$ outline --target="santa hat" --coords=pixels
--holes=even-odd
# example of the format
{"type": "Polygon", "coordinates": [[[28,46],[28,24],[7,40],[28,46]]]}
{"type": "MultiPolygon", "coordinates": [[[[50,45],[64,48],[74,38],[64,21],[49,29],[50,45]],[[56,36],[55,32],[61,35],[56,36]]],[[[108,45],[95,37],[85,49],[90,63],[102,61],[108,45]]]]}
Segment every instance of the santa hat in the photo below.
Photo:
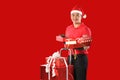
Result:
{"type": "Polygon", "coordinates": [[[71,14],[74,13],[79,13],[82,17],[83,18],[85,19],[87,16],[81,8],[77,6],[73,7],[73,9],[71,10],[71,14]]]}

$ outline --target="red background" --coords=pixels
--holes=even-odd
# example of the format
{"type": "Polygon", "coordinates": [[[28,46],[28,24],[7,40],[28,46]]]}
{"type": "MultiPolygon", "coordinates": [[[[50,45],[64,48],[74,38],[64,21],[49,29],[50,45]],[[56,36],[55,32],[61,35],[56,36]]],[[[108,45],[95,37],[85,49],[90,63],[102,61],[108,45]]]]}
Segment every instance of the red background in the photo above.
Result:
{"type": "Polygon", "coordinates": [[[120,70],[119,61],[119,43],[120,45],[119,38],[119,25],[120,27],[119,20],[120,16],[119,15],[120,13],[118,7],[119,9],[119,0],[37,0],[29,1],[31,0],[26,1],[26,0],[21,1],[15,0],[11,0],[9,1],[3,1],[5,2],[0,1],[0,8],[1,6],[0,13],[1,13],[0,18],[1,19],[0,26],[1,43],[0,44],[1,47],[0,52],[1,66],[0,70],[1,74],[0,80],[39,80],[40,78],[40,68],[39,70],[40,65],[44,63],[45,61],[45,57],[50,55],[54,52],[60,49],[63,45],[55,40],[55,36],[59,34],[64,33],[66,27],[71,24],[70,15],[70,13],[69,13],[71,9],[75,4],[80,3],[81,7],[83,8],[87,15],[88,16],[86,20],[83,20],[86,25],[91,28],[93,40],[92,45],[89,51],[89,56],[88,54],[89,62],[88,73],[87,80],[119,80],[119,74],[120,70]]]}

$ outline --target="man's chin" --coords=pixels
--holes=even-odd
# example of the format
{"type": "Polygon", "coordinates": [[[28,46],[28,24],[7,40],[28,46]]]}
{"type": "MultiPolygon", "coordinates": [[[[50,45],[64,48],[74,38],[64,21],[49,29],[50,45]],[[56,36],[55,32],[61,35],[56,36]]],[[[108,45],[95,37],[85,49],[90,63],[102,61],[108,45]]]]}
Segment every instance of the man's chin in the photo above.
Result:
{"type": "Polygon", "coordinates": [[[80,24],[80,22],[75,22],[75,24],[80,24]]]}

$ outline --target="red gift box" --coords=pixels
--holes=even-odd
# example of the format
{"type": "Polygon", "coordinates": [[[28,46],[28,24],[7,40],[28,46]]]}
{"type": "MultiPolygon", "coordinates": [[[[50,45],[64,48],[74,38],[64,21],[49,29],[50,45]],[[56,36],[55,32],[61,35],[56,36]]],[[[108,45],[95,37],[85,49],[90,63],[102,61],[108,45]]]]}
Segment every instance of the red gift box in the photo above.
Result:
{"type": "MultiPolygon", "coordinates": [[[[47,64],[45,65],[41,65],[40,68],[40,75],[41,73],[40,78],[42,80],[74,80],[73,75],[73,65],[68,65],[67,62],[67,58],[65,57],[57,57],[49,56],[51,57],[46,57],[46,60],[47,64]]],[[[64,50],[69,50],[70,54],[71,52],[71,50],[66,48],[62,48],[60,51],[60,54],[61,56],[61,52],[64,50]]]]}
{"type": "MultiPolygon", "coordinates": [[[[54,77],[52,77],[52,72],[50,72],[50,80],[67,80],[66,77],[67,76],[66,73],[66,67],[61,67],[63,68],[60,67],[58,68],[56,68],[56,69],[58,73],[58,75],[54,77]]],[[[45,65],[41,65],[40,68],[40,80],[49,80],[48,77],[49,76],[48,73],[45,72],[45,67],[46,69],[45,65]]],[[[73,75],[73,65],[68,65],[68,80],[74,80],[73,75]]]]}
{"type": "Polygon", "coordinates": [[[87,43],[79,44],[65,44],[64,47],[67,48],[71,48],[69,49],[76,48],[80,48],[86,46],[90,46],[91,42],[85,42],[87,43]]]}
{"type": "Polygon", "coordinates": [[[67,48],[71,48],[69,49],[76,48],[80,48],[86,46],[90,46],[90,45],[92,41],[92,39],[88,39],[80,40],[74,40],[66,39],[64,47],[67,48]]]}
{"type": "Polygon", "coordinates": [[[45,70],[46,66],[47,65],[41,65],[40,68],[40,80],[48,80],[48,72],[47,74],[45,70]]]}

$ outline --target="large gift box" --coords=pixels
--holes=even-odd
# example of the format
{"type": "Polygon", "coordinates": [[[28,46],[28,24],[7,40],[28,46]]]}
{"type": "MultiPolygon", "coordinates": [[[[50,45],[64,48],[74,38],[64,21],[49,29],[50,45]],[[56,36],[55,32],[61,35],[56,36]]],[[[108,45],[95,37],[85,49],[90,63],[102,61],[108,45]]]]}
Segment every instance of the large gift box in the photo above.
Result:
{"type": "MultiPolygon", "coordinates": [[[[48,73],[47,74],[45,70],[46,69],[46,65],[42,65],[40,66],[40,80],[74,80],[74,78],[73,78],[73,65],[68,65],[68,79],[67,79],[67,75],[66,75],[66,67],[59,67],[55,69],[57,70],[57,75],[55,77],[52,77],[52,71],[50,72],[50,79],[49,79],[49,74],[48,73]]],[[[52,70],[52,69],[51,70],[52,70]]]]}
{"type": "Polygon", "coordinates": [[[61,57],[61,52],[64,50],[69,50],[70,54],[71,52],[71,50],[69,49],[63,48],[59,51],[54,53],[52,56],[46,57],[46,64],[42,65],[40,65],[40,80],[74,80],[73,75],[73,65],[69,64],[68,66],[68,62],[66,57],[61,57]]]}

